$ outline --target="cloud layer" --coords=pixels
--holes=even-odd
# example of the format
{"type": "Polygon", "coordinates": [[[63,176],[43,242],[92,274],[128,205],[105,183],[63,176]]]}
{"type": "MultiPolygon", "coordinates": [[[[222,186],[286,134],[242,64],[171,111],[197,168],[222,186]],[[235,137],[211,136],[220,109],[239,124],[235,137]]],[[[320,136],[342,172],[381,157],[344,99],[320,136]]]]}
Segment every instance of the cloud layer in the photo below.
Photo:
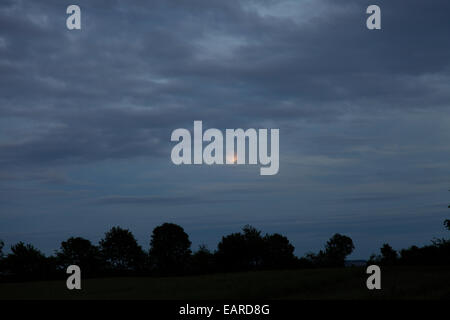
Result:
{"type": "MultiPolygon", "coordinates": [[[[143,218],[150,228],[167,219],[190,223],[192,231],[203,225],[229,232],[242,222],[258,224],[267,228],[278,228],[271,218],[276,214],[280,232],[289,232],[299,251],[318,244],[316,239],[341,229],[360,234],[350,227],[355,220],[363,231],[371,223],[378,223],[379,231],[360,236],[362,244],[360,255],[365,255],[382,239],[403,245],[437,235],[440,226],[429,223],[429,232],[412,234],[401,227],[390,229],[386,212],[392,212],[398,220],[418,221],[410,230],[427,220],[437,224],[446,213],[434,206],[445,202],[448,183],[450,70],[449,1],[378,1],[382,11],[382,31],[370,31],[365,28],[367,1],[253,0],[132,1],[76,1],[82,11],[82,31],[68,31],[65,27],[66,5],[57,0],[37,1],[7,0],[0,3],[0,217],[5,222],[0,229],[0,237],[14,242],[18,231],[61,230],[61,238],[71,232],[91,230],[100,234],[110,224],[127,222],[130,227],[137,227],[143,218]],[[181,168],[170,165],[170,132],[179,127],[191,128],[194,120],[202,120],[205,126],[221,128],[280,127],[281,151],[280,174],[269,181],[255,176],[256,168],[181,168]],[[292,221],[303,221],[297,232],[289,227],[292,221]],[[184,210],[169,203],[187,205],[184,210]]],[[[208,242],[213,243],[214,237],[202,233],[208,242]]]]}

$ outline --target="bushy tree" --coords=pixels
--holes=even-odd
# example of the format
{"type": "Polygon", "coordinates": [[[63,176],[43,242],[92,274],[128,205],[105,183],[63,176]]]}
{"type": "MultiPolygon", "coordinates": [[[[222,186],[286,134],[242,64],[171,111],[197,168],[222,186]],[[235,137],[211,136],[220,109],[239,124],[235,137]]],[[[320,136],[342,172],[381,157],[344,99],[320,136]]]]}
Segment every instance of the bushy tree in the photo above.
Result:
{"type": "Polygon", "coordinates": [[[191,261],[191,272],[195,274],[203,274],[213,272],[215,267],[214,254],[204,245],[200,245],[198,250],[192,254],[191,261]]]}
{"type": "Polygon", "coordinates": [[[221,241],[218,243],[217,250],[215,254],[217,258],[219,268],[224,271],[233,271],[244,270],[249,268],[249,260],[247,252],[245,236],[241,233],[233,233],[226,236],[223,236],[221,241]]]}
{"type": "Polygon", "coordinates": [[[294,246],[289,242],[288,238],[279,234],[275,233],[276,234],[267,234],[264,238],[264,243],[263,264],[265,268],[284,268],[292,266],[295,262],[294,250],[294,246]]]}
{"type": "Polygon", "coordinates": [[[78,265],[82,270],[84,275],[92,275],[97,273],[101,271],[102,265],[102,261],[100,252],[99,248],[93,245],[89,240],[78,237],[72,237],[67,240],[62,242],[60,249],[56,255],[58,260],[58,264],[65,270],[69,265],[78,265]]]}
{"type": "Polygon", "coordinates": [[[24,244],[23,241],[11,246],[11,253],[7,257],[5,261],[5,266],[8,271],[12,273],[18,277],[18,279],[45,278],[47,269],[46,257],[40,251],[30,244],[24,244]]]}
{"type": "Polygon", "coordinates": [[[265,251],[265,241],[261,234],[261,231],[257,230],[257,229],[250,225],[246,225],[242,229],[245,241],[245,247],[247,255],[248,263],[250,268],[261,268],[264,262],[263,258],[265,251]]]}
{"type": "Polygon", "coordinates": [[[385,243],[381,248],[380,250],[381,254],[381,264],[386,265],[393,265],[397,263],[398,256],[397,253],[389,244],[385,243]]]}
{"type": "Polygon", "coordinates": [[[264,248],[264,241],[260,231],[249,225],[247,225],[242,228],[243,233],[233,233],[222,238],[218,245],[218,249],[216,253],[219,265],[226,271],[248,270],[262,267],[264,248]]]}
{"type": "Polygon", "coordinates": [[[343,235],[337,233],[328,240],[326,244],[324,253],[326,262],[328,266],[335,266],[337,267],[344,266],[345,262],[345,258],[352,253],[355,247],[351,238],[347,236],[343,235]]]}
{"type": "Polygon", "coordinates": [[[450,241],[444,240],[439,241],[435,241],[432,245],[428,245],[421,247],[413,246],[407,249],[402,249],[400,252],[400,256],[399,263],[403,265],[450,265],[450,241]]]}
{"type": "Polygon", "coordinates": [[[150,249],[149,253],[151,262],[154,266],[157,272],[163,274],[179,274],[184,272],[187,270],[188,264],[191,254],[190,246],[192,245],[187,234],[181,226],[171,223],[165,223],[160,226],[156,227],[153,231],[150,242],[150,249]]]}
{"type": "Polygon", "coordinates": [[[294,248],[286,237],[278,234],[267,234],[263,237],[260,231],[249,225],[245,225],[241,233],[233,233],[227,236],[223,237],[221,241],[218,245],[218,249],[216,253],[218,262],[226,271],[278,268],[285,268],[293,265],[295,261],[295,257],[293,254],[294,248]]]}
{"type": "Polygon", "coordinates": [[[129,230],[118,227],[113,227],[111,230],[105,233],[105,237],[100,242],[100,248],[102,256],[110,269],[117,272],[136,271],[142,270],[145,263],[145,254],[141,247],[138,244],[133,234],[129,230]]]}
{"type": "Polygon", "coordinates": [[[339,234],[334,234],[327,242],[325,246],[324,250],[320,250],[318,254],[308,253],[305,257],[305,261],[307,261],[312,265],[316,267],[343,267],[345,264],[345,259],[348,255],[352,253],[354,249],[354,245],[352,239],[347,236],[339,234]]]}
{"type": "Polygon", "coordinates": [[[4,243],[1,239],[0,242],[0,271],[1,273],[4,269],[4,260],[3,262],[4,255],[3,251],[4,245],[4,243]]]}
{"type": "Polygon", "coordinates": [[[4,245],[4,243],[1,239],[0,241],[0,259],[3,259],[4,255],[3,251],[4,245]]]}

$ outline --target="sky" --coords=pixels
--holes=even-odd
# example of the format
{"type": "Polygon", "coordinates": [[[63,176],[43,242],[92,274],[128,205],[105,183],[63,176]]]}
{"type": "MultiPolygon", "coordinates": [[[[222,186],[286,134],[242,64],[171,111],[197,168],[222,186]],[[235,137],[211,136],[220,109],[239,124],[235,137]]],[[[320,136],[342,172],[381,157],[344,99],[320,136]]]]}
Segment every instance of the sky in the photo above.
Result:
{"type": "Polygon", "coordinates": [[[97,243],[108,229],[117,225],[131,230],[146,251],[153,228],[165,222],[179,223],[191,237],[194,251],[201,243],[214,250],[223,235],[238,231],[248,223],[267,233],[280,233],[289,237],[299,257],[310,251],[318,251],[335,232],[351,236],[356,248],[350,259],[366,259],[386,242],[396,249],[428,244],[432,239],[447,236],[442,223],[449,216],[450,96],[450,1],[400,0],[375,2],[381,9],[381,30],[366,29],[366,8],[374,2],[362,0],[173,0],[127,1],[108,0],[40,1],[1,0],[0,5],[0,238],[9,246],[19,241],[30,243],[50,255],[70,236],[81,236],[97,243]],[[205,128],[278,128],[280,132],[280,167],[278,175],[260,176],[259,165],[220,166],[194,165],[175,166],[171,160],[171,132],[178,128],[193,129],[194,120],[201,120],[205,128]],[[73,3],[81,7],[81,30],[66,29],[66,8],[73,3]]]}

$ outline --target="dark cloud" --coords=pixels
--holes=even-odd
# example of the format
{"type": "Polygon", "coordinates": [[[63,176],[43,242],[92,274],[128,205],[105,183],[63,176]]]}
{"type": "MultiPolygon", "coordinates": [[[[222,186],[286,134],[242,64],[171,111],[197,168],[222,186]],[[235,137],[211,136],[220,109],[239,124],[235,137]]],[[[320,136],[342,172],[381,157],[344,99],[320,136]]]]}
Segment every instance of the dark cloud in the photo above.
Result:
{"type": "Polygon", "coordinates": [[[197,1],[186,3],[179,1],[160,1],[126,4],[120,1],[81,1],[84,30],[71,32],[65,29],[65,6],[56,0],[38,4],[30,1],[9,1],[2,4],[0,12],[2,47],[0,53],[1,117],[54,125],[45,132],[23,142],[2,146],[3,163],[15,162],[94,161],[101,159],[165,154],[164,144],[156,142],[167,136],[173,128],[189,124],[194,118],[207,120],[211,126],[252,125],[271,119],[280,125],[287,121],[330,121],[351,113],[371,114],[373,110],[422,109],[445,106],[450,91],[444,88],[449,76],[448,58],[450,49],[447,38],[450,25],[444,17],[448,3],[440,1],[439,6],[421,1],[383,1],[383,30],[377,33],[364,29],[366,2],[350,1],[343,4],[330,1],[318,1],[317,5],[304,5],[307,11],[302,15],[302,2],[297,5],[299,16],[275,9],[284,1],[197,1]]]}

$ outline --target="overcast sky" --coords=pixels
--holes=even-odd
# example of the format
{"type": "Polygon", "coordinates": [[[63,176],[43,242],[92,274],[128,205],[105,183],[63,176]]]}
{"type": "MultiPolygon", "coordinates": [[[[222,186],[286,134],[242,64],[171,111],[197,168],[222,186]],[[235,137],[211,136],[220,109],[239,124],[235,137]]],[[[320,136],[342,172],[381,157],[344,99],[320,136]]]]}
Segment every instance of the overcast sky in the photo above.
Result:
{"type": "Polygon", "coordinates": [[[362,0],[179,0],[115,1],[111,0],[37,1],[1,0],[0,5],[0,237],[8,246],[19,241],[30,242],[49,255],[69,236],[83,236],[96,243],[111,226],[119,225],[132,231],[146,250],[152,229],[165,221],[181,224],[192,239],[194,250],[201,242],[214,250],[222,235],[238,231],[247,223],[269,233],[279,232],[290,239],[299,255],[319,250],[336,231],[351,236],[357,248],[351,258],[366,258],[387,241],[396,249],[429,243],[432,238],[446,236],[442,223],[449,216],[450,128],[450,1],[376,1],[382,12],[382,30],[371,31],[366,28],[366,7],[374,2],[362,0]],[[274,176],[259,176],[259,166],[175,166],[170,160],[172,130],[179,128],[192,129],[194,120],[202,120],[204,128],[280,128],[280,172],[274,176]],[[66,27],[66,7],[72,3],[81,6],[82,30],[69,31],[66,27]]]}

